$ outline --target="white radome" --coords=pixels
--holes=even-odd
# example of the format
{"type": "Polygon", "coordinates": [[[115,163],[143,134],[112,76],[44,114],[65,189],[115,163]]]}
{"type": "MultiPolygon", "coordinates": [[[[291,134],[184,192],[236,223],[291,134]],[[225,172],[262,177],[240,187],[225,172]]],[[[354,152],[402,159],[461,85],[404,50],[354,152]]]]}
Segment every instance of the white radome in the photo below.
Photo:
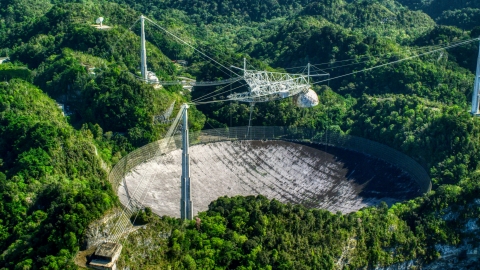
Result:
{"type": "Polygon", "coordinates": [[[316,106],[319,104],[319,100],[318,96],[315,91],[314,91],[311,89],[309,89],[307,93],[302,93],[298,95],[296,101],[296,105],[301,108],[308,108],[316,106]]]}
{"type": "Polygon", "coordinates": [[[96,19],[96,24],[101,24],[103,22],[104,18],[102,17],[100,17],[96,19]]]}

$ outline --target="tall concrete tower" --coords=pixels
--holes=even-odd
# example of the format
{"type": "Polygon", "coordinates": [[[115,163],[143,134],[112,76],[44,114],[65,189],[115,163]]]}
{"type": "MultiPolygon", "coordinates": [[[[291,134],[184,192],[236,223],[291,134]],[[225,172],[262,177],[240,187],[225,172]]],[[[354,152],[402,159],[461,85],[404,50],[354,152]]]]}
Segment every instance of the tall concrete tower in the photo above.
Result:
{"type": "Polygon", "coordinates": [[[141,75],[143,80],[146,81],[147,81],[147,63],[146,50],[145,33],[145,29],[144,24],[145,18],[142,14],[140,18],[141,26],[141,75]]]}
{"type": "Polygon", "coordinates": [[[183,112],[182,133],[182,165],[181,188],[181,216],[182,220],[193,220],[193,205],[191,200],[190,183],[189,158],[189,142],[188,119],[188,111],[189,105],[185,103],[182,107],[183,112]]]}
{"type": "Polygon", "coordinates": [[[472,108],[471,113],[472,115],[476,115],[478,116],[480,114],[479,109],[479,98],[480,78],[480,44],[479,47],[479,52],[477,60],[477,65],[475,79],[474,88],[472,98],[472,108]]]}

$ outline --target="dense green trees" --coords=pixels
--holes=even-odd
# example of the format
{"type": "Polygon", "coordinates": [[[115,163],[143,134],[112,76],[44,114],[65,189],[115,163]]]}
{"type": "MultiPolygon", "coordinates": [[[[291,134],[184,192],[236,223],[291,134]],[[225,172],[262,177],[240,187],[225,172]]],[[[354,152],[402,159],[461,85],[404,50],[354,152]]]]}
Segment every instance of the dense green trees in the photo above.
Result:
{"type": "Polygon", "coordinates": [[[433,18],[435,18],[445,11],[450,10],[456,10],[464,8],[480,8],[480,4],[476,1],[466,0],[451,1],[447,0],[435,0],[431,1],[421,0],[399,0],[400,3],[407,6],[412,9],[416,9],[421,10],[428,14],[433,18]]]}
{"type": "Polygon", "coordinates": [[[385,204],[344,215],[331,213],[323,210],[309,209],[299,205],[284,204],[274,200],[269,200],[262,196],[232,197],[222,197],[210,204],[207,212],[199,213],[198,219],[183,223],[172,218],[151,216],[146,227],[130,235],[125,243],[123,256],[118,263],[120,267],[132,265],[147,267],[153,264],[164,267],[168,266],[176,269],[334,269],[340,266],[347,269],[370,268],[389,265],[414,259],[417,266],[424,266],[440,256],[435,245],[442,244],[454,247],[463,243],[477,246],[480,239],[477,230],[468,229],[467,223],[475,222],[480,214],[478,199],[480,184],[478,175],[458,185],[445,185],[426,195],[405,203],[397,203],[390,208],[385,204]],[[155,244],[150,241],[155,234],[160,236],[155,244]]]}
{"type": "Polygon", "coordinates": [[[479,19],[480,5],[478,1],[462,0],[457,1],[441,0],[433,0],[429,1],[421,0],[397,0],[402,4],[414,10],[422,10],[436,20],[440,24],[453,25],[463,29],[470,30],[476,26],[478,26],[479,19]]]}
{"type": "Polygon", "coordinates": [[[88,132],[74,130],[68,123],[54,102],[38,89],[28,83],[18,80],[12,80],[7,83],[0,83],[0,157],[2,161],[0,182],[0,207],[2,214],[0,225],[0,247],[3,251],[0,260],[2,267],[12,268],[16,265],[43,267],[47,269],[63,269],[72,264],[71,258],[78,248],[78,244],[87,225],[117,203],[110,186],[106,179],[106,172],[101,169],[99,158],[95,154],[95,147],[88,132]]]}
{"type": "MultiPolygon", "coordinates": [[[[166,131],[166,126],[157,126],[153,124],[153,116],[160,114],[176,99],[178,105],[186,100],[175,87],[156,89],[136,79],[140,47],[137,36],[121,27],[106,31],[99,31],[85,23],[84,18],[90,12],[106,13],[108,22],[121,24],[128,19],[134,20],[128,11],[121,8],[117,4],[103,3],[99,5],[84,6],[79,4],[68,4],[56,5],[39,20],[25,27],[26,34],[21,36],[25,42],[18,45],[11,55],[12,60],[26,63],[35,70],[36,76],[34,82],[51,96],[63,104],[70,116],[71,123],[78,127],[88,123],[100,125],[105,132],[113,132],[113,140],[121,145],[118,151],[107,156],[118,154],[153,141],[166,131]],[[116,134],[125,134],[128,141],[125,145],[116,134]],[[63,21],[73,21],[65,25],[63,21]]],[[[177,67],[157,48],[148,43],[148,69],[154,71],[160,79],[169,80],[175,75],[177,67]]],[[[193,130],[197,130],[202,127],[203,119],[193,108],[191,121],[193,130]]],[[[96,138],[101,141],[105,141],[101,135],[96,138]]],[[[118,148],[112,145],[111,149],[118,148]]]]}
{"type": "Polygon", "coordinates": [[[0,66],[0,77],[3,81],[7,81],[14,78],[20,78],[27,81],[32,81],[32,74],[30,70],[27,67],[23,66],[15,65],[11,63],[5,63],[1,65],[0,66]]]}
{"type": "MultiPolygon", "coordinates": [[[[437,46],[478,36],[478,6],[476,1],[419,0],[383,1],[305,0],[260,1],[254,0],[230,1],[144,1],[9,0],[0,2],[0,55],[10,54],[13,63],[0,65],[0,91],[0,267],[63,269],[72,267],[72,259],[86,226],[118,202],[107,184],[105,171],[129,151],[161,137],[168,125],[154,125],[152,117],[161,113],[174,101],[178,105],[220,88],[197,88],[191,93],[178,86],[155,88],[137,80],[139,57],[138,26],[127,29],[143,13],[225,65],[238,65],[245,56],[253,68],[273,70],[269,65],[282,70],[311,63],[334,77],[419,54],[437,46]],[[113,27],[110,31],[97,31],[89,25],[100,15],[113,27]],[[55,103],[43,93],[65,105],[68,116],[63,116],[55,103]],[[405,7],[427,11],[413,11],[405,7]]],[[[201,221],[184,224],[172,218],[158,218],[145,211],[141,212],[139,224],[148,222],[147,229],[136,232],[126,243],[120,265],[156,266],[177,268],[306,269],[312,268],[327,269],[342,263],[346,268],[375,267],[418,258],[427,262],[439,257],[435,244],[459,245],[463,241],[479,241],[477,234],[462,229],[468,221],[478,219],[480,212],[474,202],[479,190],[480,122],[468,114],[478,44],[471,44],[404,62],[320,83],[313,88],[320,96],[320,106],[306,110],[297,108],[290,99],[254,105],[253,125],[283,125],[313,128],[319,130],[332,129],[384,143],[413,157],[429,171],[434,183],[434,192],[388,209],[385,205],[343,215],[270,201],[263,197],[221,198],[211,204],[209,211],[199,214],[201,221]],[[445,218],[451,213],[458,213],[458,218],[445,218]],[[135,235],[145,237],[143,242],[138,242],[135,235]]],[[[182,75],[202,80],[216,80],[233,76],[227,70],[222,70],[170,36],[147,25],[148,67],[162,79],[170,80],[182,75]],[[190,65],[183,67],[172,63],[171,59],[186,59],[190,65]]],[[[249,106],[241,103],[219,102],[190,109],[190,130],[202,129],[206,120],[212,127],[248,124],[249,106]]],[[[224,98],[229,92],[227,87],[216,99],[224,98]]],[[[247,90],[235,83],[232,91],[247,90]]]]}
{"type": "MultiPolygon", "coordinates": [[[[339,266],[349,269],[387,265],[421,257],[426,263],[439,256],[434,247],[436,243],[458,244],[461,232],[452,230],[453,226],[464,227],[465,223],[460,220],[446,221],[442,218],[447,206],[458,209],[461,215],[473,217],[480,213],[478,208],[466,209],[460,205],[471,204],[479,187],[477,182],[476,187],[468,190],[452,187],[440,188],[436,194],[431,194],[406,204],[396,204],[389,210],[386,204],[345,215],[334,214],[324,210],[310,209],[298,205],[284,204],[274,200],[269,200],[262,196],[235,197],[231,198],[223,197],[211,203],[208,211],[199,214],[199,219],[181,224],[168,217],[158,218],[152,217],[146,229],[130,235],[125,251],[128,255],[120,260],[120,266],[126,266],[135,261],[135,265],[146,267],[148,263],[154,261],[161,265],[167,262],[175,269],[332,269],[339,266]],[[168,231],[172,232],[167,240],[159,239],[166,247],[154,254],[153,249],[136,243],[145,243],[153,233],[164,234],[168,231]],[[135,254],[134,250],[143,255],[135,254]]],[[[479,237],[474,237],[470,240],[474,242],[479,237]]]]}
{"type": "Polygon", "coordinates": [[[308,3],[308,0],[291,0],[269,1],[250,0],[234,1],[201,1],[197,0],[179,1],[145,1],[115,0],[118,2],[127,4],[143,11],[151,10],[176,9],[184,11],[197,23],[204,22],[202,23],[222,22],[237,23],[253,21],[263,21],[277,17],[290,15],[300,10],[302,6],[308,3]]]}
{"type": "Polygon", "coordinates": [[[480,25],[480,8],[465,8],[463,9],[450,10],[444,11],[437,19],[437,23],[445,25],[454,25],[460,28],[469,30],[480,25]]]}

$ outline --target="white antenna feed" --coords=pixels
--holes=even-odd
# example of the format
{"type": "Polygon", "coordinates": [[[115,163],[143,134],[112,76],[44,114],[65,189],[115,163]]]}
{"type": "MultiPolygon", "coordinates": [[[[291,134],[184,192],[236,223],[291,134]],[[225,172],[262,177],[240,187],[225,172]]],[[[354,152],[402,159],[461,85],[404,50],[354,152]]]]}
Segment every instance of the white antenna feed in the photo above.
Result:
{"type": "Polygon", "coordinates": [[[104,19],[103,17],[100,17],[96,19],[96,24],[100,24],[100,26],[102,26],[104,19]]]}
{"type": "Polygon", "coordinates": [[[95,20],[95,24],[94,24],[91,26],[99,30],[107,30],[111,29],[111,27],[106,25],[103,25],[104,18],[103,17],[99,17],[95,20]]]}

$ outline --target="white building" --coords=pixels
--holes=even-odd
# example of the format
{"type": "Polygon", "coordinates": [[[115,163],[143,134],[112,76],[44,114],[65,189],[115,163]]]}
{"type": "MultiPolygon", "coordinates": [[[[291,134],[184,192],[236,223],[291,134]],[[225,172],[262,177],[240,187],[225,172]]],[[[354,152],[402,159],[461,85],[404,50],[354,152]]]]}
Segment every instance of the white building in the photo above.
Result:
{"type": "Polygon", "coordinates": [[[2,63],[7,62],[10,60],[9,57],[0,57],[0,64],[4,64],[2,63]]]}

